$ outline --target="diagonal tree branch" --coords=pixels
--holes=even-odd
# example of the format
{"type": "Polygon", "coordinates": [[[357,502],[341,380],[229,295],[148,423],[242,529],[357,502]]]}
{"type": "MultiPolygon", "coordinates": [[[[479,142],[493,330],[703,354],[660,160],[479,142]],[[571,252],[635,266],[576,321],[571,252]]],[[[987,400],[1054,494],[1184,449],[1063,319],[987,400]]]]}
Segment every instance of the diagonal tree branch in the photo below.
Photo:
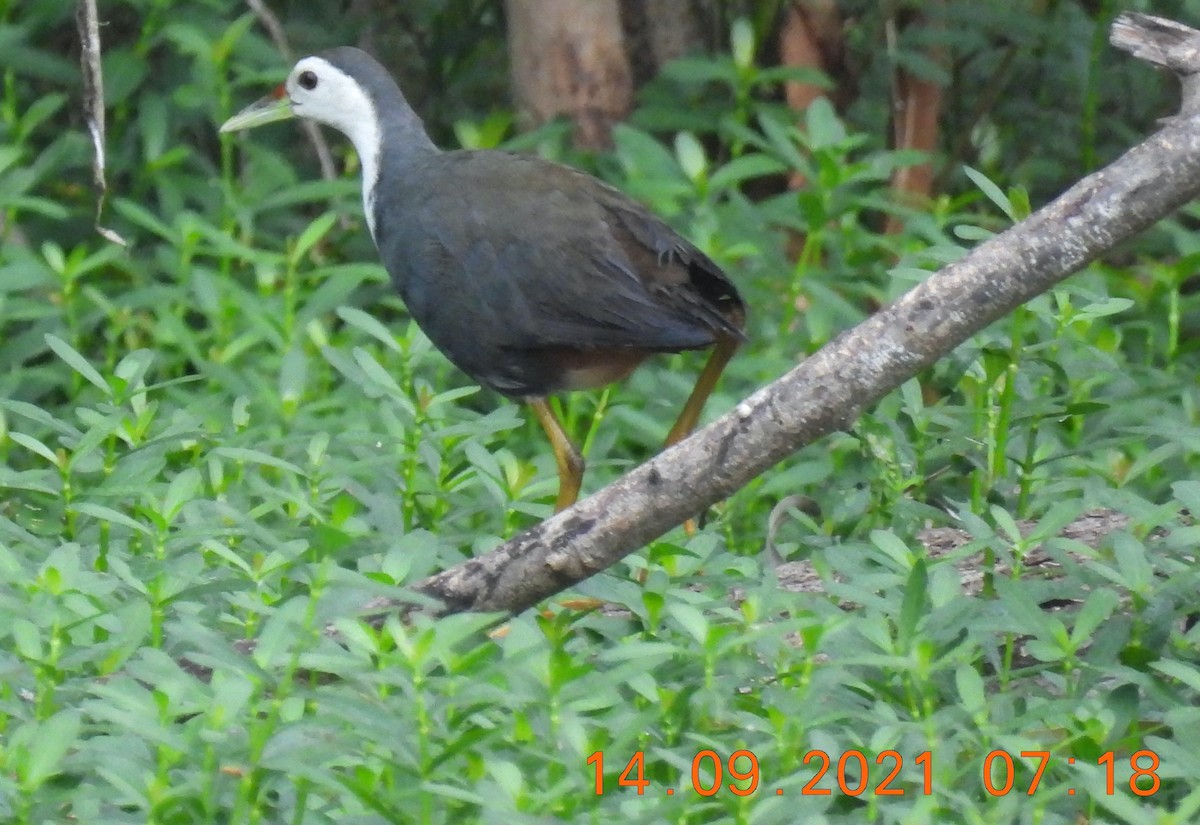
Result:
{"type": "MultiPolygon", "coordinates": [[[[793,452],[848,425],[890,391],[1014,308],[1042,293],[1115,246],[1151,225],[1200,193],[1200,101],[1187,95],[1182,114],[1109,166],[1083,179],[1052,203],[935,274],[888,307],[842,335],[781,378],[739,404],[729,414],[581,502],[480,557],[419,582],[412,589],[441,602],[443,613],[471,610],[518,612],[599,572],[715,502],[720,501],[793,452]]],[[[1142,15],[1122,15],[1113,30],[1153,38],[1164,21],[1142,15]]],[[[1179,73],[1200,70],[1200,48],[1183,49],[1176,43],[1171,50],[1179,73]],[[1187,51],[1186,68],[1178,65],[1187,51]]],[[[1200,45],[1200,32],[1187,29],[1191,44],[1200,45]]],[[[376,603],[366,609],[376,612],[395,605],[376,603]]],[[[1180,38],[1179,24],[1171,24],[1170,37],[1180,38]]]]}

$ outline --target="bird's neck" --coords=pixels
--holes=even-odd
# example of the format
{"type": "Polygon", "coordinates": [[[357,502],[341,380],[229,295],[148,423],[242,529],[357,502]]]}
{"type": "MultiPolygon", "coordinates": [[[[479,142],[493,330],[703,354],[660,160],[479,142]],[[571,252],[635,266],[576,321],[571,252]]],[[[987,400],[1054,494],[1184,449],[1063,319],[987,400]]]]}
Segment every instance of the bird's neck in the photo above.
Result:
{"type": "Polygon", "coordinates": [[[388,172],[398,183],[402,182],[407,168],[440,151],[428,136],[422,122],[399,93],[395,99],[373,107],[372,115],[353,124],[347,135],[355,147],[362,169],[363,206],[369,230],[377,245],[379,241],[375,218],[376,194],[384,164],[384,153],[386,147],[388,172]]]}

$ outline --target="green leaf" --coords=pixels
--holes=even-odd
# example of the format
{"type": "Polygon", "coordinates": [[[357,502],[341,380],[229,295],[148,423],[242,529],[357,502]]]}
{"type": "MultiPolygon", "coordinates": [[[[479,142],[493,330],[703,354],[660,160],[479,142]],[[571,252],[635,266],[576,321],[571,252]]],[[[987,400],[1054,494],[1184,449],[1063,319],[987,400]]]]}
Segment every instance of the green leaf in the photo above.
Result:
{"type": "Polygon", "coordinates": [[[871,543],[894,561],[899,570],[910,571],[916,557],[912,550],[895,534],[886,530],[873,530],[870,535],[871,543]]]}
{"type": "Polygon", "coordinates": [[[819,148],[836,146],[846,140],[847,136],[846,127],[838,116],[831,101],[826,97],[819,97],[810,104],[805,113],[805,131],[809,145],[814,148],[819,148]]]}
{"type": "Polygon", "coordinates": [[[71,438],[78,438],[82,435],[81,431],[70,424],[55,417],[47,410],[30,403],[9,399],[0,398],[0,407],[4,408],[15,414],[42,425],[61,435],[71,438]]]}
{"type": "Polygon", "coordinates": [[[802,172],[807,172],[810,164],[800,152],[797,145],[797,134],[793,125],[782,122],[778,117],[765,112],[760,116],[759,123],[768,139],[770,147],[775,151],[789,168],[802,172]]]}
{"type": "Polygon", "coordinates": [[[397,343],[395,334],[386,327],[373,316],[355,307],[346,306],[337,308],[337,315],[348,324],[364,332],[396,353],[402,353],[404,349],[397,343]]]}
{"type": "Polygon", "coordinates": [[[52,334],[46,333],[44,338],[49,347],[65,362],[88,381],[104,392],[108,396],[112,396],[112,389],[100,373],[79,353],[63,340],[52,334]]]}
{"type": "Polygon", "coordinates": [[[1119,605],[1120,601],[1116,593],[1110,589],[1104,588],[1092,592],[1077,613],[1071,632],[1071,644],[1076,649],[1082,647],[1086,641],[1102,623],[1108,620],[1119,605]]]}
{"type": "Polygon", "coordinates": [[[596,660],[614,663],[635,660],[667,661],[683,652],[679,646],[663,642],[651,641],[631,640],[620,645],[600,652],[596,660]]]}
{"type": "Polygon", "coordinates": [[[1003,507],[997,506],[990,507],[990,512],[1000,533],[1010,542],[1014,544],[1019,544],[1022,540],[1022,536],[1020,528],[1016,521],[1008,510],[1003,507]]]}
{"type": "Polygon", "coordinates": [[[1128,533],[1118,532],[1112,535],[1112,542],[1115,556],[1121,576],[1121,583],[1135,593],[1143,593],[1150,586],[1155,572],[1147,559],[1145,546],[1128,533]]]}
{"type": "Polygon", "coordinates": [[[0,466],[0,488],[11,490],[26,490],[51,495],[57,495],[60,491],[60,486],[53,483],[55,476],[49,475],[47,471],[41,470],[15,471],[7,467],[0,466]]]}
{"type": "Polygon", "coordinates": [[[973,713],[987,707],[985,687],[984,682],[975,668],[968,664],[962,664],[955,670],[955,680],[960,700],[963,707],[968,713],[973,713]]]}
{"type": "Polygon", "coordinates": [[[135,520],[127,515],[106,506],[91,502],[75,502],[71,507],[78,513],[91,516],[102,521],[123,526],[145,535],[152,535],[154,531],[148,526],[135,520]]]}
{"type": "Polygon", "coordinates": [[[497,759],[486,767],[495,780],[497,784],[513,802],[520,801],[523,790],[523,771],[516,765],[509,761],[497,759]]]}
{"type": "Polygon", "coordinates": [[[237,461],[276,468],[298,476],[306,477],[307,475],[304,470],[292,463],[259,450],[234,446],[222,446],[214,449],[213,454],[237,461]]]}
{"type": "Polygon", "coordinates": [[[362,348],[356,346],[352,351],[353,358],[368,379],[394,395],[404,395],[403,391],[387,369],[382,366],[369,352],[362,348]]]}
{"type": "Polygon", "coordinates": [[[201,476],[197,468],[189,467],[182,470],[171,482],[162,503],[160,514],[167,523],[172,523],[184,505],[188,502],[196,498],[201,487],[201,476]]]}
{"type": "Polygon", "coordinates": [[[989,240],[995,236],[995,232],[970,224],[956,224],[953,228],[954,235],[962,240],[974,242],[984,242],[989,240]]]}
{"type": "Polygon", "coordinates": [[[8,436],[11,440],[42,457],[55,466],[59,466],[59,459],[53,450],[39,440],[31,436],[18,432],[9,432],[8,436]]]}
{"type": "Polygon", "coordinates": [[[0,28],[0,67],[19,77],[35,78],[49,81],[58,88],[74,87],[79,81],[79,60],[72,60],[42,45],[32,45],[26,40],[30,37],[29,24],[37,17],[27,13],[25,25],[15,25],[14,18],[6,18],[5,25],[0,28]]]}
{"type": "Polygon", "coordinates": [[[709,622],[702,611],[691,605],[676,602],[669,605],[666,612],[672,618],[699,644],[703,644],[707,642],[710,630],[709,622]]]}
{"type": "Polygon", "coordinates": [[[329,231],[333,226],[337,218],[337,212],[327,212],[310,223],[296,240],[290,256],[293,264],[298,264],[307,254],[329,231]]]}
{"type": "Polygon", "coordinates": [[[504,480],[504,474],[494,454],[472,438],[464,444],[464,453],[469,463],[480,472],[495,480],[504,480]]]}
{"type": "Polygon", "coordinates": [[[756,46],[753,24],[745,18],[738,18],[732,25],[730,41],[730,46],[734,64],[741,69],[745,70],[753,66],[756,46]]]}
{"type": "Polygon", "coordinates": [[[1200,481],[1192,480],[1175,481],[1171,486],[1172,492],[1177,501],[1184,505],[1192,514],[1200,514],[1200,481]]]}
{"type": "Polygon", "coordinates": [[[1178,660],[1161,659],[1152,663],[1149,667],[1181,682],[1195,692],[1200,693],[1200,669],[1191,664],[1178,660]]]}
{"type": "Polygon", "coordinates": [[[1015,208],[1003,191],[982,173],[968,166],[963,166],[964,172],[986,197],[1004,212],[1014,223],[1020,220],[1015,208]]]}
{"type": "Polygon", "coordinates": [[[715,56],[713,57],[683,57],[670,61],[662,70],[662,76],[690,86],[695,86],[714,81],[730,85],[736,84],[737,72],[734,62],[727,58],[715,56]]]}
{"type": "Polygon", "coordinates": [[[1134,301],[1128,298],[1116,297],[1111,297],[1091,303],[1081,308],[1072,320],[1089,320],[1119,314],[1134,306],[1134,301]]]}
{"type": "Polygon", "coordinates": [[[786,166],[777,159],[761,153],[743,154],[711,173],[710,185],[715,189],[732,188],[748,180],[765,176],[781,174],[787,170],[786,166]]]}
{"type": "Polygon", "coordinates": [[[286,404],[296,404],[303,395],[307,380],[309,357],[302,347],[293,347],[284,354],[280,365],[278,386],[281,400],[286,404]]]}
{"type": "Polygon", "coordinates": [[[125,218],[139,227],[147,230],[162,239],[178,246],[181,240],[176,230],[161,220],[155,215],[135,201],[118,198],[112,201],[113,208],[125,218]]]}
{"type": "Polygon", "coordinates": [[[44,655],[40,630],[34,623],[23,617],[17,616],[12,618],[10,628],[11,635],[16,652],[22,657],[32,662],[40,662],[44,655]]]}
{"type": "Polygon", "coordinates": [[[913,565],[904,589],[904,595],[898,620],[899,638],[901,648],[907,650],[916,638],[922,619],[928,614],[928,566],[925,558],[918,558],[913,565]]]}
{"type": "Polygon", "coordinates": [[[38,725],[37,731],[29,745],[28,755],[22,770],[21,783],[26,791],[34,790],[59,772],[62,760],[71,749],[78,746],[78,739],[81,727],[81,711],[73,708],[60,711],[38,725]]]}
{"type": "Polygon", "coordinates": [[[241,41],[243,37],[258,21],[258,17],[253,12],[246,12],[229,24],[221,36],[212,46],[212,57],[214,64],[223,65],[234,51],[236,45],[241,41]]]}
{"type": "Polygon", "coordinates": [[[1183,445],[1177,441],[1170,441],[1159,445],[1149,452],[1139,456],[1130,466],[1124,475],[1122,484],[1127,486],[1151,469],[1158,468],[1165,462],[1177,455],[1183,450],[1183,445]]]}
{"type": "Polygon", "coordinates": [[[21,293],[27,289],[38,287],[49,287],[56,282],[54,275],[43,262],[35,259],[28,259],[6,266],[0,266],[0,295],[7,293],[21,293]]]}
{"type": "Polygon", "coordinates": [[[242,394],[235,398],[230,411],[230,419],[235,428],[241,429],[248,425],[251,417],[250,410],[250,399],[242,394]]]}
{"type": "Polygon", "coordinates": [[[675,138],[675,149],[679,164],[688,178],[696,183],[704,179],[707,169],[707,161],[703,148],[694,135],[689,132],[679,132],[675,138]]]}
{"type": "Polygon", "coordinates": [[[668,149],[647,133],[625,124],[618,124],[612,132],[618,156],[630,177],[657,180],[679,180],[683,175],[676,159],[668,149]]]}

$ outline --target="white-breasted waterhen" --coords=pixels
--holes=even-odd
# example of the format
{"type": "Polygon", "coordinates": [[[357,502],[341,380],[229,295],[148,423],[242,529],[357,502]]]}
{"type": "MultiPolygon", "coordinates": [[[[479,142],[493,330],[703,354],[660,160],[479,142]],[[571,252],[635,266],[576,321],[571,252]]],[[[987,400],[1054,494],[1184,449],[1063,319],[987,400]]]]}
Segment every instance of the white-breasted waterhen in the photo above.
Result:
{"type": "Polygon", "coordinates": [[[331,126],[350,138],[361,160],[365,217],[385,266],[411,314],[436,347],[472,379],[504,395],[529,402],[554,448],[560,481],[556,510],[570,506],[579,494],[584,461],[546,401],[549,394],[604,385],[622,379],[652,354],[715,347],[666,442],[670,446],[694,428],[704,403],[744,335],[745,307],[736,288],[712,260],[636,201],[585,173],[539,158],[496,151],[440,151],[390,75],[376,60],[357,48],[342,47],[300,59],[282,86],[222,124],[225,133],[297,116],[331,126]]]}

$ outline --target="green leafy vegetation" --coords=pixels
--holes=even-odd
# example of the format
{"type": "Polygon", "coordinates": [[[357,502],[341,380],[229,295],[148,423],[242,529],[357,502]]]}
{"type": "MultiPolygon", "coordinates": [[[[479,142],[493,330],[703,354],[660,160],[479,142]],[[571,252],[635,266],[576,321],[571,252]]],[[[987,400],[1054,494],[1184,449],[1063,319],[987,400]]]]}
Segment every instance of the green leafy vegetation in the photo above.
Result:
{"type": "MultiPolygon", "coordinates": [[[[487,550],[550,513],[557,474],[537,425],[520,407],[472,387],[429,344],[391,292],[362,223],[353,153],[335,142],[346,176],[320,183],[301,133],[289,125],[219,141],[215,126],[288,68],[238,3],[131,1],[114,5],[106,39],[111,227],[131,242],[125,251],[92,232],[91,149],[79,113],[71,3],[0,3],[0,701],[0,820],[16,822],[292,823],[477,822],[813,823],[1188,822],[1200,811],[1200,628],[1194,627],[1200,462],[1195,206],[987,329],[841,433],[795,455],[712,512],[696,537],[675,531],[572,593],[496,627],[496,617],[469,615],[372,627],[355,618],[363,604],[487,550]],[[784,591],[765,548],[770,522],[776,552],[813,563],[825,592],[784,591]],[[1129,521],[1093,547],[1059,530],[1093,508],[1115,509],[1129,521]],[[927,526],[961,526],[970,541],[945,556],[929,556],[919,538],[927,526]],[[965,593],[958,564],[987,573],[982,594],[965,593]],[[1027,563],[1039,544],[1057,565],[1053,577],[1027,563]],[[1141,778],[1130,792],[1131,756],[1143,749],[1141,778]],[[813,507],[775,509],[791,495],[808,496],[813,507]]],[[[610,155],[581,159],[681,227],[734,275],[751,306],[750,337],[708,407],[714,416],[978,241],[1029,213],[1029,191],[1067,183],[1078,168],[1033,163],[1065,114],[1019,98],[994,110],[997,157],[893,236],[878,234],[891,170],[914,159],[885,149],[880,135],[818,103],[800,129],[768,95],[781,73],[756,67],[747,29],[730,57],[691,58],[652,86],[610,155]],[[792,171],[810,181],[802,191],[747,195],[754,185],[792,171]]],[[[590,490],[656,451],[699,369],[699,355],[658,359],[617,388],[563,399],[565,417],[588,453],[590,490]]],[[[481,4],[430,3],[413,13],[425,57],[482,100],[498,44],[494,19],[474,17],[493,40],[473,47],[444,18],[481,4]]],[[[506,136],[506,116],[445,107],[434,130],[489,145],[506,136]]],[[[1122,61],[1049,48],[1015,64],[1019,76],[1059,62],[1107,75],[1122,61]]],[[[1064,2],[1055,18],[1019,20],[1045,34],[1065,21],[1092,42],[1082,7],[1064,2]]],[[[561,128],[520,138],[521,146],[566,157],[561,128]]],[[[1140,93],[1121,88],[1113,112],[1144,111],[1140,93]]],[[[297,26],[302,41],[349,33],[311,23],[297,26]]],[[[1137,133],[1112,114],[1122,141],[1137,133]]]]}

